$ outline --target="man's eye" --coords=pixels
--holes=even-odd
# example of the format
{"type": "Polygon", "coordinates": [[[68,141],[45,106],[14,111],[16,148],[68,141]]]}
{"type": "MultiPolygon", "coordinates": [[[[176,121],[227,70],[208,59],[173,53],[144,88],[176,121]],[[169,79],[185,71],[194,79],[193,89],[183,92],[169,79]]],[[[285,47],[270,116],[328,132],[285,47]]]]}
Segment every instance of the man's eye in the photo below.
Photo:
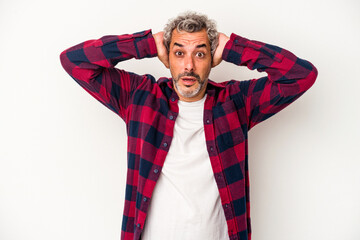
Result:
{"type": "Polygon", "coordinates": [[[184,54],[182,52],[178,51],[176,51],[175,54],[177,56],[182,56],[184,54]]]}
{"type": "Polygon", "coordinates": [[[205,56],[205,54],[201,52],[197,52],[199,53],[196,53],[196,56],[201,58],[205,56]]]}

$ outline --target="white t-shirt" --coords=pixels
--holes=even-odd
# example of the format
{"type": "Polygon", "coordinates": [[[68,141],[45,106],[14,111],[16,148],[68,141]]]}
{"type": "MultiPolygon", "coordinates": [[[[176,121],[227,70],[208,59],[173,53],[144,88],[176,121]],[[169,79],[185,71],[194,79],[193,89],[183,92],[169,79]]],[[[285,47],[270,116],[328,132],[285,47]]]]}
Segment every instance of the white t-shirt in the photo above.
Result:
{"type": "Polygon", "coordinates": [[[214,177],[210,161],[205,142],[203,119],[205,96],[203,99],[195,102],[178,101],[179,113],[175,123],[173,139],[160,176],[154,190],[153,194],[141,239],[146,240],[229,240],[227,225],[222,207],[218,189],[214,177]]]}

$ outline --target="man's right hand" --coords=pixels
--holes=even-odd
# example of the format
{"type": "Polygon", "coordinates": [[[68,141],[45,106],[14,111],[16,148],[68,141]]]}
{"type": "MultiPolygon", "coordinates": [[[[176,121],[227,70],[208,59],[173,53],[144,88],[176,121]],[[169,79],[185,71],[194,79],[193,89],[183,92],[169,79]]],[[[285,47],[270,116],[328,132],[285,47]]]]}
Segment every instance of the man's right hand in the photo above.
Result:
{"type": "Polygon", "coordinates": [[[169,68],[169,61],[168,52],[164,44],[163,39],[164,32],[159,32],[155,34],[153,34],[153,36],[156,44],[158,55],[158,57],[163,64],[164,64],[166,68],[169,68]]]}

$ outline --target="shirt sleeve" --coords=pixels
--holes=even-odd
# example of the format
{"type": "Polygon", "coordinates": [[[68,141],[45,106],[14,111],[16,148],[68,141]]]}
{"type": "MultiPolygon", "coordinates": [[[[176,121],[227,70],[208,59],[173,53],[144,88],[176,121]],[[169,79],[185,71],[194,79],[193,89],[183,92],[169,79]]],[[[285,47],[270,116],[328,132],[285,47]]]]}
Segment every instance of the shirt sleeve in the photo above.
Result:
{"type": "Polygon", "coordinates": [[[232,34],[224,49],[222,56],[224,60],[235,64],[239,66],[246,66],[251,70],[255,69],[260,72],[266,71],[267,76],[262,78],[245,81],[241,81],[236,83],[239,93],[243,98],[248,122],[248,129],[265,120],[281,110],[297,99],[307,90],[313,85],[317,76],[317,69],[309,62],[296,56],[290,52],[286,50],[276,46],[256,41],[246,39],[235,34],[232,34]]]}
{"type": "Polygon", "coordinates": [[[115,68],[115,65],[119,62],[133,58],[139,59],[144,58],[157,56],[157,52],[156,45],[150,30],[132,34],[120,35],[113,35],[105,36],[97,40],[89,40],[64,50],[60,55],[60,60],[63,67],[68,74],[82,87],[92,96],[125,120],[127,108],[133,92],[143,82],[148,79],[146,75],[142,76],[129,72],[115,68]]]}

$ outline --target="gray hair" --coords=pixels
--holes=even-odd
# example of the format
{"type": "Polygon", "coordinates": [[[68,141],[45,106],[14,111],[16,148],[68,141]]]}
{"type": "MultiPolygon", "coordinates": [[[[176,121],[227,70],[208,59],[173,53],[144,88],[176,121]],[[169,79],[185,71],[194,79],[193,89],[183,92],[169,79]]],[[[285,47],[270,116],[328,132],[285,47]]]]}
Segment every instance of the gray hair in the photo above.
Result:
{"type": "Polygon", "coordinates": [[[186,12],[181,14],[177,17],[169,20],[164,29],[164,34],[163,36],[164,40],[164,44],[169,52],[172,35],[173,30],[176,28],[178,32],[184,31],[189,33],[198,32],[204,29],[206,29],[208,37],[210,42],[211,54],[213,56],[218,44],[218,33],[216,27],[216,23],[205,15],[194,12],[186,12]]]}

